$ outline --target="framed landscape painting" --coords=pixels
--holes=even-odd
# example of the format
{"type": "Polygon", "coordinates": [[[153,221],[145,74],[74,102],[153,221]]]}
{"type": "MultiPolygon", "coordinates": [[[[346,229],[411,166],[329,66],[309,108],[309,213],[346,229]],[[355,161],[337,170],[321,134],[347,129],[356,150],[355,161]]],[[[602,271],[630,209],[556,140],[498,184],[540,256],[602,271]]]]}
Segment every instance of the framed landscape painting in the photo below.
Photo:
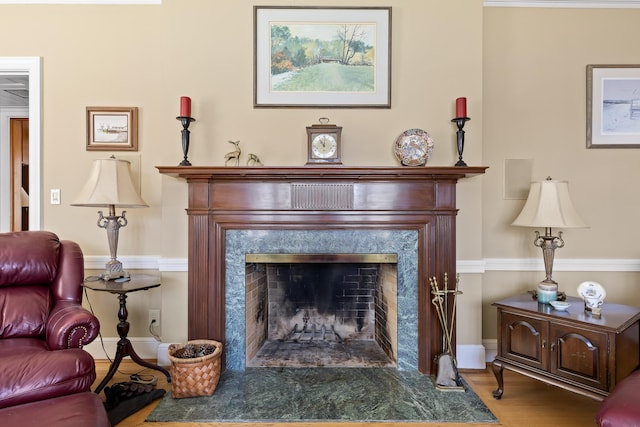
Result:
{"type": "Polygon", "coordinates": [[[391,108],[391,7],[358,8],[324,7],[276,7],[254,6],[254,107],[278,107],[391,108]]]}
{"type": "Polygon", "coordinates": [[[640,65],[587,65],[587,148],[640,148],[640,65]]]}

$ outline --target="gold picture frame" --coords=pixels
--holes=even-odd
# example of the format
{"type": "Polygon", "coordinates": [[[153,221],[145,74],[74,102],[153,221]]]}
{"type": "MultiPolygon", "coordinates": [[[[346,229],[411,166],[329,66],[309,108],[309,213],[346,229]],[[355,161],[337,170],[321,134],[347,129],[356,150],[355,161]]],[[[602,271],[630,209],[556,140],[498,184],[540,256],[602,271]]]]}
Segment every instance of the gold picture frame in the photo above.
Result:
{"type": "Polygon", "coordinates": [[[87,136],[86,151],[138,151],[138,111],[137,107],[86,107],[87,131],[87,136]]]}

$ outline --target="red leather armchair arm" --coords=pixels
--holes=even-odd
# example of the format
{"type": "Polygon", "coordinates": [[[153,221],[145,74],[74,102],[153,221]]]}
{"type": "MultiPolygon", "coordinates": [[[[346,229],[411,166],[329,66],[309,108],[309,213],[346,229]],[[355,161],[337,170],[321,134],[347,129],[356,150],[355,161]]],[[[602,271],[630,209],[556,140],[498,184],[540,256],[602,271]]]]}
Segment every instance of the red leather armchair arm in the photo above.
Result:
{"type": "Polygon", "coordinates": [[[100,325],[98,319],[92,314],[78,303],[73,301],[58,301],[52,311],[46,325],[46,338],[47,344],[51,350],[65,349],[70,348],[79,348],[93,341],[98,336],[100,325]]]}
{"type": "Polygon", "coordinates": [[[635,371],[616,385],[610,394],[603,401],[595,417],[597,425],[601,427],[630,427],[640,425],[640,407],[638,404],[638,391],[640,388],[640,371],[635,371]]]}
{"type": "Polygon", "coordinates": [[[47,344],[51,350],[74,348],[79,348],[93,341],[98,335],[100,326],[98,319],[81,305],[82,297],[82,284],[84,276],[84,260],[82,252],[78,244],[72,241],[62,240],[60,247],[60,255],[56,278],[51,286],[54,300],[54,305],[46,324],[46,338],[47,344]]]}

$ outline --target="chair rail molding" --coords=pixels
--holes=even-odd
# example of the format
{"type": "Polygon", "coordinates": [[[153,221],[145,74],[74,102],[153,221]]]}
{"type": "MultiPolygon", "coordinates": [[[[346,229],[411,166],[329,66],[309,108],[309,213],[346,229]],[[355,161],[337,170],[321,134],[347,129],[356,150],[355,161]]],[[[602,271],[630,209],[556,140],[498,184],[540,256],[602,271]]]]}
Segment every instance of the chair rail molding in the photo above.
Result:
{"type": "MultiPolygon", "coordinates": [[[[482,274],[488,271],[545,271],[542,258],[488,258],[476,260],[456,260],[456,271],[461,274],[482,274]]],[[[554,271],[575,272],[640,272],[640,259],[584,259],[577,258],[573,259],[555,259],[554,264],[554,271]]],[[[119,258],[128,269],[134,269],[157,270],[161,272],[188,272],[188,258],[169,258],[153,255],[151,256],[119,256],[119,258]]],[[[106,256],[85,256],[85,269],[90,270],[101,270],[110,258],[106,256]]]]}
{"type": "MultiPolygon", "coordinates": [[[[554,262],[554,271],[574,272],[640,272],[640,259],[556,259],[554,262]]],[[[542,258],[489,258],[485,260],[485,271],[545,271],[542,258]]]]}

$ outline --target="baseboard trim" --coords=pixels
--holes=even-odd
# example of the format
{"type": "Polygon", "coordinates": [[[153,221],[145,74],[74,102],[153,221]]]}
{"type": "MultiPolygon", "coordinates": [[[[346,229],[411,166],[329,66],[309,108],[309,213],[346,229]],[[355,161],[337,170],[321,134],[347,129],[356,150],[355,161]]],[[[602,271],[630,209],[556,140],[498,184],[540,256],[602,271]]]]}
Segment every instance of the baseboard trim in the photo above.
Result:
{"type": "Polygon", "coordinates": [[[487,339],[482,341],[484,347],[486,351],[486,357],[485,359],[486,363],[490,363],[494,360],[497,355],[497,339],[487,339]]]}
{"type": "Polygon", "coordinates": [[[486,360],[485,349],[483,345],[456,345],[456,353],[457,367],[460,369],[486,369],[486,360]]]}
{"type": "MultiPolygon", "coordinates": [[[[159,342],[152,338],[146,337],[128,337],[132,345],[136,352],[142,359],[155,360],[159,366],[170,366],[170,362],[168,358],[168,348],[170,343],[159,342]]],[[[461,369],[485,369],[487,358],[485,354],[485,347],[482,345],[456,345],[457,361],[457,366],[461,369]]],[[[94,359],[99,360],[112,360],[115,356],[117,345],[119,338],[109,337],[101,339],[97,339],[83,348],[91,354],[94,359]]]]}
{"type": "Polygon", "coordinates": [[[172,364],[171,363],[168,357],[168,349],[170,344],[168,343],[159,343],[157,350],[157,364],[161,366],[169,366],[172,364]]]}
{"type": "MultiPolygon", "coordinates": [[[[99,337],[91,343],[83,347],[86,351],[90,353],[94,359],[101,360],[114,359],[119,338],[115,337],[105,337],[101,340],[99,337]]],[[[128,337],[136,353],[143,359],[154,360],[158,358],[158,350],[160,343],[151,337],[128,337]]]]}

